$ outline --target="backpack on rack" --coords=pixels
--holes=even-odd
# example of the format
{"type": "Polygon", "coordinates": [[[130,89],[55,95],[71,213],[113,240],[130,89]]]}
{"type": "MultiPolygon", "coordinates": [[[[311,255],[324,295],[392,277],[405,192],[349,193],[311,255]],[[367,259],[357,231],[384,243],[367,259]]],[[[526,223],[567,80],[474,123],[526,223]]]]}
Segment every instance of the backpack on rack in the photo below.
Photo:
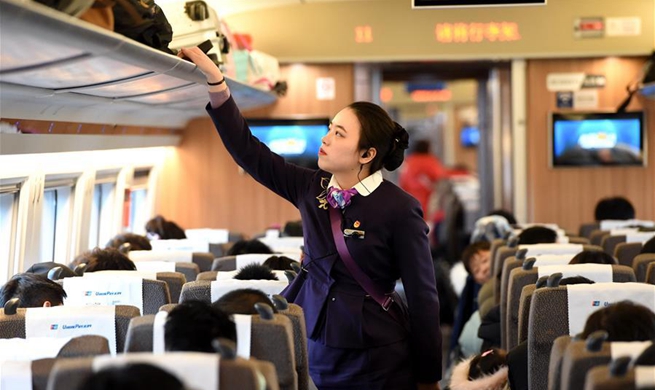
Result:
{"type": "Polygon", "coordinates": [[[114,18],[114,31],[127,37],[151,47],[170,54],[175,54],[169,47],[173,34],[172,28],[163,11],[153,0],[117,0],[113,8],[114,18]]]}

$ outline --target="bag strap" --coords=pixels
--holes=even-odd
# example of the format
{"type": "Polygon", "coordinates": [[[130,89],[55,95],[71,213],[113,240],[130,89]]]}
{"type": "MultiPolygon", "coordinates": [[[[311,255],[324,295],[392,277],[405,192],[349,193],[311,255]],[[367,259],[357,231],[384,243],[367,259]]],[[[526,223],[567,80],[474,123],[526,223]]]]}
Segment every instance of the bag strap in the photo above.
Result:
{"type": "Polygon", "coordinates": [[[328,207],[330,215],[331,229],[338,253],[351,275],[358,283],[384,310],[388,312],[397,320],[398,320],[394,312],[389,310],[394,301],[393,297],[384,293],[362,270],[356,263],[352,257],[346,245],[344,237],[341,228],[341,215],[340,211],[333,207],[328,207]]]}

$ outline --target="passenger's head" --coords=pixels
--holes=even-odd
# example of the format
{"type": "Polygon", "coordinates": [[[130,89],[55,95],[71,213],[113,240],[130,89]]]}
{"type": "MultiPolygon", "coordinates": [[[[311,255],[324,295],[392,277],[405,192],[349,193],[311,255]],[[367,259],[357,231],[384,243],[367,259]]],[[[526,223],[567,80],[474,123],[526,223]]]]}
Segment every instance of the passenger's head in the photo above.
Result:
{"type": "Polygon", "coordinates": [[[471,243],[482,241],[486,241],[491,242],[496,239],[504,238],[514,230],[512,228],[505,217],[500,215],[490,215],[478,219],[475,223],[474,230],[471,235],[471,243]]]}
{"type": "Polygon", "coordinates": [[[606,264],[613,265],[618,264],[614,257],[608,254],[603,251],[593,251],[587,250],[581,252],[576,255],[570,260],[569,264],[606,264]]]}
{"type": "Polygon", "coordinates": [[[175,223],[171,221],[165,220],[164,217],[158,215],[147,222],[145,227],[148,237],[152,239],[186,239],[185,233],[183,229],[175,223]]]}
{"type": "Polygon", "coordinates": [[[502,368],[507,365],[507,354],[503,349],[493,348],[477,355],[471,360],[469,368],[469,379],[473,380],[492,375],[502,368]]]}
{"type": "Polygon", "coordinates": [[[601,199],[597,204],[595,210],[595,221],[610,220],[627,220],[635,218],[635,211],[630,201],[622,197],[612,197],[601,199]]]}
{"type": "Polygon", "coordinates": [[[402,163],[404,158],[404,151],[408,146],[409,136],[403,127],[394,122],[388,114],[380,106],[367,102],[355,102],[342,110],[334,117],[328,133],[322,140],[322,152],[319,156],[318,164],[320,168],[331,173],[347,172],[362,169],[364,177],[383,168],[392,171],[398,168],[402,163]]]}
{"type": "Polygon", "coordinates": [[[44,262],[40,263],[36,263],[29,268],[24,272],[28,273],[41,275],[47,277],[50,271],[55,268],[61,268],[62,271],[59,275],[59,279],[70,277],[78,276],[75,272],[66,265],[53,262],[44,262]]]}
{"type": "Polygon", "coordinates": [[[165,346],[166,350],[171,351],[214,352],[212,341],[218,338],[225,338],[236,342],[236,326],[226,313],[217,307],[201,301],[185,301],[170,311],[164,328],[165,346]]]}
{"type": "Polygon", "coordinates": [[[655,237],[652,238],[644,243],[640,252],[641,254],[650,253],[655,253],[655,237]]]}
{"type": "Polygon", "coordinates": [[[67,295],[62,286],[52,281],[41,275],[28,273],[15,274],[0,290],[0,307],[5,305],[8,301],[14,298],[19,298],[20,302],[18,306],[22,308],[39,307],[49,307],[62,305],[67,295]]]}
{"type": "Polygon", "coordinates": [[[298,262],[285,256],[271,256],[262,264],[268,267],[273,270],[278,270],[282,271],[287,270],[293,270],[292,264],[299,264],[298,262]]]}
{"type": "Polygon", "coordinates": [[[253,289],[238,289],[230,292],[224,295],[212,304],[212,306],[216,307],[228,314],[258,314],[254,307],[255,303],[264,303],[272,307],[274,312],[277,312],[276,308],[266,294],[259,290],[253,289]]]}
{"type": "Polygon", "coordinates": [[[530,244],[553,243],[557,242],[557,234],[554,230],[541,226],[533,226],[522,231],[518,236],[519,240],[519,244],[523,245],[530,244]]]}
{"type": "Polygon", "coordinates": [[[277,276],[274,274],[270,268],[264,265],[258,264],[248,264],[240,269],[234,277],[234,279],[243,280],[278,280],[277,276]]]}
{"type": "Polygon", "coordinates": [[[587,319],[582,335],[583,339],[587,337],[592,333],[599,330],[607,331],[609,335],[607,341],[640,341],[655,340],[655,313],[643,306],[629,301],[624,301],[615,303],[594,312],[587,319]]]}
{"type": "Polygon", "coordinates": [[[429,154],[431,145],[429,140],[427,140],[421,139],[423,140],[418,140],[414,145],[412,152],[418,154],[429,154]]]}
{"type": "Polygon", "coordinates": [[[117,249],[124,253],[131,250],[151,250],[152,248],[149,240],[144,236],[139,235],[130,233],[123,233],[115,236],[106,244],[106,248],[112,248],[117,249]],[[126,251],[121,248],[125,248],[124,244],[129,244],[129,249],[126,251]]]}
{"type": "Polygon", "coordinates": [[[90,251],[87,251],[76,257],[73,263],[74,265],[86,264],[85,272],[92,272],[110,270],[121,270],[132,271],[136,270],[136,265],[125,255],[121,253],[116,249],[111,248],[105,249],[96,248],[90,251]]]}
{"type": "Polygon", "coordinates": [[[258,240],[254,239],[252,240],[241,240],[235,243],[227,252],[226,256],[233,256],[243,254],[272,254],[273,252],[270,247],[258,240]]]}
{"type": "Polygon", "coordinates": [[[516,225],[517,223],[515,216],[510,212],[506,210],[502,209],[497,209],[488,213],[487,216],[490,216],[495,215],[504,217],[510,225],[516,225]]]}
{"type": "Polygon", "coordinates": [[[490,242],[480,241],[469,245],[462,253],[462,261],[468,273],[473,276],[476,282],[483,285],[491,276],[490,242]]]}
{"type": "Polygon", "coordinates": [[[585,277],[578,275],[577,276],[573,276],[561,279],[559,285],[560,286],[570,285],[581,284],[594,284],[595,282],[585,277]]]}
{"type": "Polygon", "coordinates": [[[183,383],[175,376],[167,371],[149,364],[139,363],[136,363],[123,366],[112,367],[106,368],[94,373],[86,379],[77,390],[139,390],[149,388],[161,390],[184,390],[183,383]]]}
{"type": "Polygon", "coordinates": [[[282,231],[282,236],[289,237],[301,237],[303,236],[303,232],[302,221],[298,220],[300,221],[288,221],[285,225],[282,231]]]}

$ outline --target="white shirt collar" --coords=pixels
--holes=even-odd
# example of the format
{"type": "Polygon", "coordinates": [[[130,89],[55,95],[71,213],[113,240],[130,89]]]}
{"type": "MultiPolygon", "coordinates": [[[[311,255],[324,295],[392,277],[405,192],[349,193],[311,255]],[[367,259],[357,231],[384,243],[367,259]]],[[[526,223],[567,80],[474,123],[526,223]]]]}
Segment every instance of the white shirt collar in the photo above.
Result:
{"type": "MultiPolygon", "coordinates": [[[[355,188],[360,195],[365,196],[369,195],[379,187],[383,180],[383,176],[380,169],[374,173],[365,178],[356,184],[353,188],[355,188]]],[[[340,189],[342,189],[337,182],[333,174],[327,187],[334,187],[340,189]]]]}

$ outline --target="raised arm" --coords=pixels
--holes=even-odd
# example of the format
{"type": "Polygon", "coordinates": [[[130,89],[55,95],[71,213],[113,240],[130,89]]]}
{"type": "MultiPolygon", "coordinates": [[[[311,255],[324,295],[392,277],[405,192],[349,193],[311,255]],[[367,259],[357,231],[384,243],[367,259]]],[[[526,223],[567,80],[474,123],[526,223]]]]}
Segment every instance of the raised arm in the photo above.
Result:
{"type": "Polygon", "coordinates": [[[315,171],[297,166],[286,162],[282,157],[274,153],[265,145],[252,135],[236,104],[230,95],[222,73],[216,65],[198,48],[181,49],[181,54],[187,56],[206,76],[210,95],[211,103],[207,109],[225,146],[238,165],[260,183],[297,206],[299,197],[308,187],[310,182],[315,175],[315,171]]]}

